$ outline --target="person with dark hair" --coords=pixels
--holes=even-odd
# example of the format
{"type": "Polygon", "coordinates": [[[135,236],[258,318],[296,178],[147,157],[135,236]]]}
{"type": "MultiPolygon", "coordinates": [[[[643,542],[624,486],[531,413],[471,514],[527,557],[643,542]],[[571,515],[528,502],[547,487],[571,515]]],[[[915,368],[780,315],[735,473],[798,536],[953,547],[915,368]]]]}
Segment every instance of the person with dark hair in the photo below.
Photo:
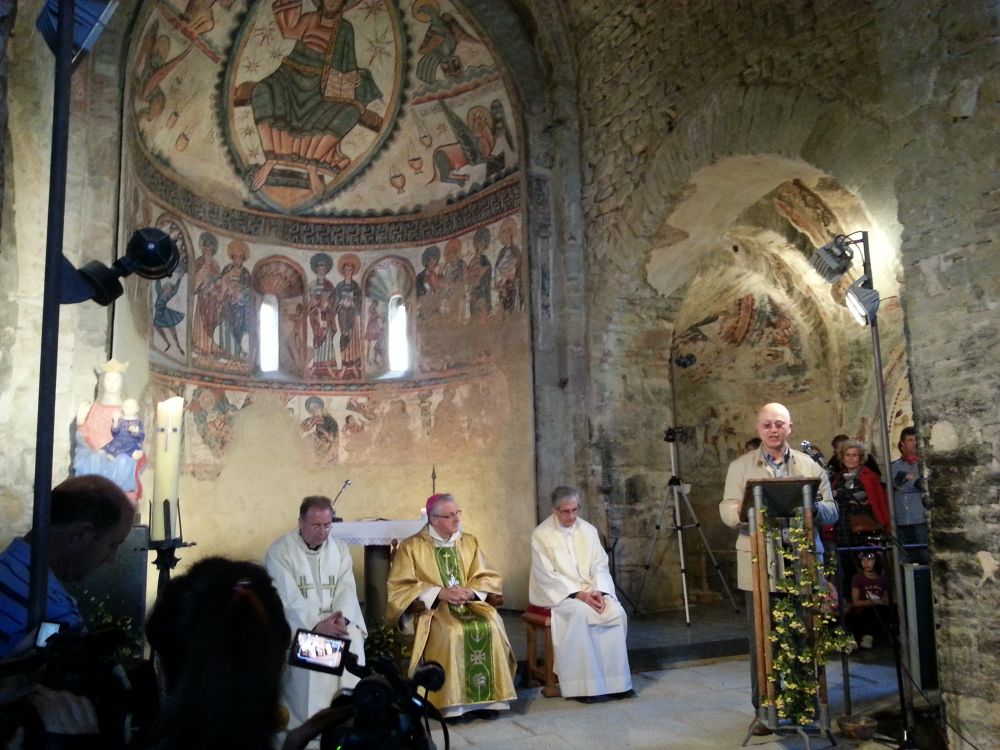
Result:
{"type": "MultiPolygon", "coordinates": [[[[63,583],[82,579],[101,565],[113,561],[118,549],[130,532],[135,518],[135,507],[118,485],[103,476],[83,475],[65,481],[52,489],[48,546],[49,567],[45,621],[61,624],[67,633],[81,633],[86,630],[76,602],[65,590],[63,583]]],[[[23,537],[15,538],[0,556],[0,658],[17,653],[33,646],[35,633],[27,630],[31,548],[35,531],[29,530],[23,537]]]]}
{"type": "Polygon", "coordinates": [[[885,634],[887,625],[893,621],[893,611],[889,596],[889,590],[882,572],[882,562],[879,548],[871,547],[863,550],[857,555],[862,568],[853,577],[851,583],[851,602],[846,614],[848,625],[858,645],[864,649],[872,648],[876,641],[885,634]]]}
{"type": "Polygon", "coordinates": [[[165,688],[163,704],[152,731],[151,749],[157,750],[215,750],[219,748],[270,749],[278,726],[282,674],[291,634],[278,594],[266,570],[259,564],[213,557],[196,562],[189,572],[170,581],[161,592],[147,623],[146,634],[158,661],[165,688]]]}
{"type": "Polygon", "coordinates": [[[389,576],[386,621],[399,625],[404,632],[415,633],[410,665],[411,678],[423,661],[435,661],[443,665],[446,675],[443,689],[430,693],[429,700],[449,720],[458,722],[476,718],[496,718],[498,710],[506,710],[516,695],[512,677],[516,670],[516,662],[500,616],[496,610],[503,602],[501,575],[487,566],[477,538],[461,529],[461,511],[452,494],[441,493],[430,496],[425,504],[428,522],[418,533],[404,540],[395,554],[389,576]]]}
{"type": "Polygon", "coordinates": [[[746,441],[744,445],[744,452],[748,452],[755,451],[759,449],[762,443],[761,438],[754,436],[746,441]]]}
{"type": "Polygon", "coordinates": [[[531,541],[532,560],[529,584],[529,600],[532,605],[551,609],[552,637],[555,660],[554,668],[563,697],[590,702],[602,697],[626,697],[631,695],[632,685],[626,645],[627,616],[616,596],[608,559],[596,528],[577,516],[580,506],[578,489],[560,485],[551,494],[553,514],[535,528],[531,541]]]}
{"type": "MultiPolygon", "coordinates": [[[[350,650],[362,665],[366,662],[363,645],[367,630],[358,600],[350,551],[345,543],[330,537],[334,516],[332,502],[328,497],[317,495],[304,498],[300,505],[297,527],[270,544],[264,559],[264,565],[271,576],[284,605],[286,618],[293,630],[305,629],[329,636],[350,639],[350,650]]],[[[329,706],[333,697],[340,689],[357,685],[358,677],[346,671],[340,676],[293,667],[286,675],[282,699],[289,712],[289,728],[293,730],[318,711],[329,706]]]]}
{"type": "Polygon", "coordinates": [[[908,426],[901,430],[898,445],[901,457],[891,463],[895,516],[898,542],[905,547],[910,562],[926,564],[930,561],[927,547],[929,539],[924,498],[924,483],[917,447],[917,434],[914,427],[908,426]]]}

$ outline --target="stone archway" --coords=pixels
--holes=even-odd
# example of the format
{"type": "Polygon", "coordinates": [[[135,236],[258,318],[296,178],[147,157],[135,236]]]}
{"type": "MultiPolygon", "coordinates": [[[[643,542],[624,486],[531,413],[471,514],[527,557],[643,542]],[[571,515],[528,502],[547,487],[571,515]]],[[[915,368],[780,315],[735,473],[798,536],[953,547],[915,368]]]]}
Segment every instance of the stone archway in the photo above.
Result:
{"type": "MultiPolygon", "coordinates": [[[[693,484],[692,500],[714,550],[722,561],[731,559],[732,535],[719,521],[717,507],[728,462],[740,454],[753,431],[754,413],[763,402],[780,400],[790,406],[797,426],[794,440],[808,439],[827,452],[832,437],[841,431],[878,445],[877,405],[871,345],[867,330],[855,325],[842,305],[846,285],[860,274],[860,266],[832,287],[812,271],[808,258],[814,250],[835,235],[865,228],[873,237],[874,273],[886,302],[880,313],[887,386],[897,412],[890,426],[911,420],[898,291],[892,271],[899,261],[859,197],[809,163],[777,156],[747,156],[724,159],[695,172],[672,210],[652,234],[652,248],[646,254],[646,280],[658,294],[644,314],[649,323],[665,331],[644,358],[659,361],[655,381],[664,394],[660,415],[666,424],[690,427],[688,440],[677,448],[685,480],[693,484]]],[[[627,446],[618,442],[618,466],[602,479],[616,505],[612,520],[623,541],[619,556],[621,585],[631,594],[646,565],[649,533],[667,477],[663,465],[622,462],[627,446]]],[[[679,578],[668,574],[643,587],[644,606],[670,606],[680,602],[679,578]]],[[[657,431],[648,416],[632,434],[648,443],[637,452],[652,459],[657,431]]],[[[660,538],[654,559],[668,571],[677,568],[674,540],[660,538]]],[[[631,381],[637,374],[619,360],[623,380],[631,381]]],[[[635,380],[650,390],[649,377],[635,380]]],[[[608,454],[600,453],[605,468],[608,454]]]]}

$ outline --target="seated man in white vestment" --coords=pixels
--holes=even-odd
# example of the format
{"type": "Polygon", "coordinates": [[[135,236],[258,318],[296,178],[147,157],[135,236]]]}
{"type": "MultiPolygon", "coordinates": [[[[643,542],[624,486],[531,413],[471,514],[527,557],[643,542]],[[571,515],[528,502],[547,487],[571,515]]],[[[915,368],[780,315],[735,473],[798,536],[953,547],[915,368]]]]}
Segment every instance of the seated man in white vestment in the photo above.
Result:
{"type": "MultiPolygon", "coordinates": [[[[358,601],[351,557],[347,544],[329,537],[334,515],[331,499],[324,496],[308,496],[300,504],[298,527],[272,542],[263,561],[282,600],[286,618],[294,634],[298,628],[326,635],[350,639],[350,651],[364,664],[364,641],[367,631],[358,601]]],[[[293,729],[320,710],[329,707],[334,695],[342,688],[355,686],[359,679],[346,670],[341,677],[294,666],[288,666],[283,686],[283,702],[289,712],[289,729],[293,729]]]]}
{"type": "Polygon", "coordinates": [[[632,685],[626,647],[627,616],[616,597],[607,557],[595,527],[577,516],[579,509],[579,490],[561,485],[552,492],[553,514],[536,527],[532,535],[532,561],[529,586],[530,604],[551,609],[551,627],[554,650],[554,668],[562,696],[584,699],[601,696],[626,697],[631,695],[632,685]]]}

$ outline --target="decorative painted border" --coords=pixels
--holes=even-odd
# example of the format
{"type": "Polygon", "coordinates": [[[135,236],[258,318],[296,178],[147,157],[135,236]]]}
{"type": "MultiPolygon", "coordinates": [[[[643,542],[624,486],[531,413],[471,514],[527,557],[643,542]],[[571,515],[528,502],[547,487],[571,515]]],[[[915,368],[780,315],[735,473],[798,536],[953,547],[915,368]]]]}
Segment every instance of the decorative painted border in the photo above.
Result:
{"type": "Polygon", "coordinates": [[[517,174],[510,175],[460,204],[449,205],[433,215],[387,216],[353,217],[347,218],[268,215],[245,209],[229,208],[208,202],[163,174],[142,148],[133,149],[133,173],[149,192],[181,214],[225,232],[283,245],[310,248],[371,248],[428,244],[465,232],[519,210],[522,206],[520,181],[517,174]]]}

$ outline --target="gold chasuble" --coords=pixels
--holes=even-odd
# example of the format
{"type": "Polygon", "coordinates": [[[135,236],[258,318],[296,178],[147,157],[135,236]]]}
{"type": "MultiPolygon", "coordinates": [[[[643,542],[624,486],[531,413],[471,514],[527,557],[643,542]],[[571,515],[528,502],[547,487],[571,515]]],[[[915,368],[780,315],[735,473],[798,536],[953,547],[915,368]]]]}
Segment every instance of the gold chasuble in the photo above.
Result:
{"type": "MultiPolygon", "coordinates": [[[[416,616],[414,644],[410,664],[410,676],[422,661],[438,661],[444,668],[446,677],[443,689],[429,694],[430,701],[439,709],[455,706],[488,706],[496,702],[514,700],[516,696],[512,678],[516,668],[516,663],[500,617],[494,608],[483,601],[474,601],[462,606],[454,606],[439,600],[437,605],[416,616]]],[[[476,538],[462,531],[453,547],[437,544],[425,526],[420,532],[402,542],[395,555],[388,583],[387,622],[398,622],[409,605],[432,589],[459,586],[485,593],[501,593],[501,579],[498,573],[485,567],[476,538]]]]}

